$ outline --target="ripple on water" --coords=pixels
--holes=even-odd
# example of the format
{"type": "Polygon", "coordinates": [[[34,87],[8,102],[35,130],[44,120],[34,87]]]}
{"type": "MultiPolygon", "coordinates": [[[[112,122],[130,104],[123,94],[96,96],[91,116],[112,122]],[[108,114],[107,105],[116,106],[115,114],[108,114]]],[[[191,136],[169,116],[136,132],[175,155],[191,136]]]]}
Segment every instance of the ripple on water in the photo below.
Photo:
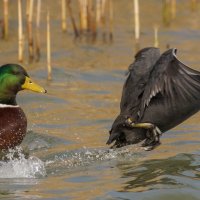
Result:
{"type": "Polygon", "coordinates": [[[46,171],[45,166],[43,161],[42,161],[38,158],[34,156],[31,156],[26,159],[24,153],[23,155],[22,150],[19,146],[18,148],[9,151],[9,153],[5,156],[7,160],[8,161],[0,161],[0,178],[35,178],[42,177],[46,176],[46,171]],[[17,152],[17,156],[16,158],[16,154],[17,152]]]}

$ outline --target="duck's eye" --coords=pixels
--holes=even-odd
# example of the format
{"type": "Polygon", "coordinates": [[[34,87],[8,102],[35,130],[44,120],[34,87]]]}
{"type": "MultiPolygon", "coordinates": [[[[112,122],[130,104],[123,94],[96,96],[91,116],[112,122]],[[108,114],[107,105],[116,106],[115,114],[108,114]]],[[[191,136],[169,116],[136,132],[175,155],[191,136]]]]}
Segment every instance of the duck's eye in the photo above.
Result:
{"type": "Polygon", "coordinates": [[[30,79],[29,82],[31,85],[33,83],[30,79]]]}
{"type": "Polygon", "coordinates": [[[19,72],[15,71],[12,73],[15,75],[19,75],[19,72]]]}

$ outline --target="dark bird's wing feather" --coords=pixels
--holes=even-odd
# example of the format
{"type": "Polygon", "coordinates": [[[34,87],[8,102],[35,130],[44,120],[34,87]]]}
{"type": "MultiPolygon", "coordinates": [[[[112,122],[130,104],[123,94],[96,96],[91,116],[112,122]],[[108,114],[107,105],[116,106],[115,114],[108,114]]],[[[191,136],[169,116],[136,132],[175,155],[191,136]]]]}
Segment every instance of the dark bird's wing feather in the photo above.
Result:
{"type": "Polygon", "coordinates": [[[141,97],[143,92],[144,92],[145,86],[148,81],[150,72],[151,72],[152,68],[160,56],[160,52],[158,48],[151,47],[147,47],[139,51],[135,56],[135,60],[129,67],[129,74],[127,79],[124,85],[120,105],[121,113],[130,115],[134,115],[133,113],[139,109],[138,107],[140,104],[139,97],[141,97]]]}
{"type": "Polygon", "coordinates": [[[140,120],[145,112],[145,111],[153,100],[158,94],[162,95],[165,99],[165,103],[168,108],[170,107],[172,108],[177,106],[177,102],[182,104],[182,105],[190,103],[191,104],[200,100],[200,72],[199,72],[188,67],[179,61],[176,56],[176,49],[170,49],[163,54],[154,66],[149,78],[148,84],[146,86],[142,98],[140,106],[140,120]]]}

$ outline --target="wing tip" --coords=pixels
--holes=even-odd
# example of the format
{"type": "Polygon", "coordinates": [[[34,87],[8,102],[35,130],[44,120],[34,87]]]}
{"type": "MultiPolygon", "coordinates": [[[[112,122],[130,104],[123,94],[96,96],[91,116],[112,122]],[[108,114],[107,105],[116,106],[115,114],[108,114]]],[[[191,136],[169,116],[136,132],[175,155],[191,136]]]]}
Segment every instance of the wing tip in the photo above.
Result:
{"type": "Polygon", "coordinates": [[[177,50],[178,49],[174,48],[172,50],[172,55],[176,58],[177,58],[176,53],[177,55],[177,50]]]}

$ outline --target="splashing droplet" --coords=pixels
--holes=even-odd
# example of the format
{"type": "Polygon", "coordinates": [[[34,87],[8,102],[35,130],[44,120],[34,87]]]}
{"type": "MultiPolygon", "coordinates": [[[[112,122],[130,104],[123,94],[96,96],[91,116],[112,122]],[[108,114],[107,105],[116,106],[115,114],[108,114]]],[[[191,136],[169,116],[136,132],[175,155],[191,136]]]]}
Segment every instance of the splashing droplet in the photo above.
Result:
{"type": "Polygon", "coordinates": [[[42,161],[38,158],[34,156],[30,156],[27,160],[22,152],[22,149],[19,147],[16,148],[11,150],[5,156],[5,160],[8,160],[6,161],[0,161],[0,178],[35,178],[42,177],[46,176],[46,171],[44,162],[42,161]]]}

